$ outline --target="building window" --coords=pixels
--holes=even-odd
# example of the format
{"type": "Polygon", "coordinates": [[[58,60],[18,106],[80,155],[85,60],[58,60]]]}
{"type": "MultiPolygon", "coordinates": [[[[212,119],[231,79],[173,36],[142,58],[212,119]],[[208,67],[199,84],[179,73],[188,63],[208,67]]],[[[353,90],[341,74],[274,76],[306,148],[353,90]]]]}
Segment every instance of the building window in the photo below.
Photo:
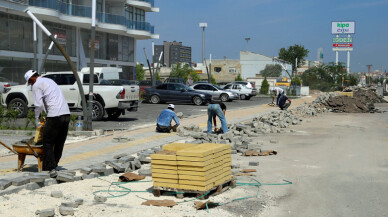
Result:
{"type": "Polygon", "coordinates": [[[229,69],[229,73],[236,73],[236,68],[234,67],[230,67],[229,69]]]}
{"type": "Polygon", "coordinates": [[[0,49],[7,50],[26,52],[32,52],[33,48],[33,25],[31,20],[27,18],[15,15],[2,13],[0,11],[0,49]]]}
{"type": "MultiPolygon", "coordinates": [[[[57,23],[45,22],[43,23],[46,27],[53,35],[57,34],[57,41],[63,46],[67,53],[71,56],[76,56],[76,35],[75,28],[70,26],[64,25],[57,23]]],[[[51,42],[49,38],[44,35],[43,36],[43,49],[45,53],[51,42]]],[[[62,55],[58,48],[54,47],[50,54],[58,55],[62,55]]]]}
{"type": "Polygon", "coordinates": [[[221,73],[222,68],[220,67],[214,67],[214,71],[219,73],[220,71],[221,73]]]}
{"type": "MultiPolygon", "coordinates": [[[[95,58],[102,59],[106,59],[107,54],[106,41],[107,34],[102,32],[96,32],[95,43],[95,58]]],[[[90,56],[91,42],[91,34],[90,30],[81,29],[81,34],[82,44],[84,49],[85,57],[89,58],[90,56]]]]}

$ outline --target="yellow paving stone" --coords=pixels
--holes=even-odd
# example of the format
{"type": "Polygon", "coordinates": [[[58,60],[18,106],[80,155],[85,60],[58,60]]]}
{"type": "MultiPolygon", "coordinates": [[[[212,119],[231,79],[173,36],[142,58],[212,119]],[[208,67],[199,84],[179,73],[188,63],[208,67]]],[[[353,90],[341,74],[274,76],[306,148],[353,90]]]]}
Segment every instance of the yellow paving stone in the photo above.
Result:
{"type": "Polygon", "coordinates": [[[170,174],[156,173],[152,172],[152,177],[155,178],[159,178],[172,179],[176,180],[180,178],[179,177],[178,174],[170,174]]]}
{"type": "Polygon", "coordinates": [[[212,169],[205,171],[197,171],[183,170],[179,170],[176,172],[180,175],[184,175],[201,176],[205,176],[209,174],[213,173],[219,170],[219,168],[212,168],[212,169]]]}
{"type": "Polygon", "coordinates": [[[175,161],[177,160],[176,153],[171,151],[161,151],[150,155],[152,161],[153,160],[170,160],[175,161]]]}
{"type": "Polygon", "coordinates": [[[196,146],[199,144],[183,143],[169,143],[171,144],[167,144],[162,147],[163,150],[169,151],[173,151],[175,152],[179,150],[187,148],[191,148],[196,146]]]}
{"type": "Polygon", "coordinates": [[[224,173],[223,169],[219,170],[210,174],[204,176],[188,175],[178,175],[179,177],[179,181],[184,180],[188,180],[205,181],[210,180],[224,173]]]}
{"type": "Polygon", "coordinates": [[[178,184],[178,180],[176,179],[169,179],[152,177],[152,181],[156,182],[167,183],[171,183],[178,184]]]}
{"type": "Polygon", "coordinates": [[[189,166],[204,167],[208,165],[210,165],[214,163],[213,160],[210,160],[206,161],[202,161],[204,162],[198,161],[197,162],[191,161],[177,161],[177,165],[180,166],[180,165],[189,166]]]}
{"type": "Polygon", "coordinates": [[[177,151],[177,155],[180,156],[189,156],[202,157],[215,153],[222,151],[224,147],[224,144],[202,143],[204,144],[200,144],[194,147],[182,149],[177,151]]]}
{"type": "Polygon", "coordinates": [[[167,165],[152,163],[151,161],[151,169],[156,169],[171,170],[178,170],[178,167],[175,165],[167,165]]]}
{"type": "Polygon", "coordinates": [[[178,172],[179,171],[175,170],[161,169],[151,168],[152,172],[152,176],[154,173],[169,174],[176,174],[177,176],[178,172]]]}
{"type": "Polygon", "coordinates": [[[155,164],[170,165],[177,165],[177,161],[163,160],[151,160],[151,164],[155,164]]]}
{"type": "Polygon", "coordinates": [[[178,156],[175,158],[179,161],[204,161],[211,160],[212,158],[212,156],[210,155],[203,157],[199,157],[183,156],[178,156]]]}

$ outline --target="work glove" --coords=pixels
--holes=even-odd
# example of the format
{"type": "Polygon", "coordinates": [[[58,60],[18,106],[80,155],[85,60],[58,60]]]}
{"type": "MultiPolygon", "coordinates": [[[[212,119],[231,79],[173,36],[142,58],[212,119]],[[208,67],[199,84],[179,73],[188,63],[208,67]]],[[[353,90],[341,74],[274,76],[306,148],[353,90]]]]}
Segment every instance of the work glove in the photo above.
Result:
{"type": "Polygon", "coordinates": [[[42,126],[41,122],[39,121],[41,120],[36,120],[36,128],[38,128],[42,126]]]}

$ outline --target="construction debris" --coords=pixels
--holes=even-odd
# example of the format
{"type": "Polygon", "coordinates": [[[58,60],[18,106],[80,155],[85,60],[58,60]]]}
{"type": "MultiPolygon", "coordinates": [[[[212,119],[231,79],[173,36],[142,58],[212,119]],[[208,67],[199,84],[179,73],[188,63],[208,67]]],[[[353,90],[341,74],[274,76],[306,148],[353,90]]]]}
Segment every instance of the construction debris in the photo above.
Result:
{"type": "Polygon", "coordinates": [[[124,173],[124,174],[120,176],[118,181],[120,182],[124,182],[137,181],[142,180],[146,177],[144,176],[135,174],[130,172],[128,172],[124,173]]]}
{"type": "Polygon", "coordinates": [[[198,201],[194,202],[195,208],[195,209],[199,210],[203,209],[212,208],[219,206],[219,204],[217,203],[212,202],[209,200],[210,201],[202,202],[198,201]]]}
{"type": "Polygon", "coordinates": [[[244,173],[257,172],[257,170],[255,169],[243,169],[242,173],[243,172],[244,173]]]}
{"type": "Polygon", "coordinates": [[[172,207],[178,204],[174,201],[172,200],[168,200],[166,199],[164,200],[148,200],[142,203],[142,205],[151,206],[151,205],[153,206],[157,206],[172,207]]]}

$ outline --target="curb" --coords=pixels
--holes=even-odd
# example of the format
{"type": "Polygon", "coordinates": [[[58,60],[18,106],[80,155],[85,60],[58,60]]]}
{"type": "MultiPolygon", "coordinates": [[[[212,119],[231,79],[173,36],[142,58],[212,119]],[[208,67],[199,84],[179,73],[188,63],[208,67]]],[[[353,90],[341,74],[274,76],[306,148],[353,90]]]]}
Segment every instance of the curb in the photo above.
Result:
{"type": "MultiPolygon", "coordinates": [[[[68,131],[68,136],[75,136],[73,137],[82,136],[86,136],[90,137],[95,136],[99,136],[104,135],[104,130],[102,129],[95,129],[97,130],[89,131],[68,131]]],[[[0,130],[0,135],[4,135],[2,136],[9,135],[28,136],[33,136],[35,135],[35,131],[17,130],[0,130]]]]}

